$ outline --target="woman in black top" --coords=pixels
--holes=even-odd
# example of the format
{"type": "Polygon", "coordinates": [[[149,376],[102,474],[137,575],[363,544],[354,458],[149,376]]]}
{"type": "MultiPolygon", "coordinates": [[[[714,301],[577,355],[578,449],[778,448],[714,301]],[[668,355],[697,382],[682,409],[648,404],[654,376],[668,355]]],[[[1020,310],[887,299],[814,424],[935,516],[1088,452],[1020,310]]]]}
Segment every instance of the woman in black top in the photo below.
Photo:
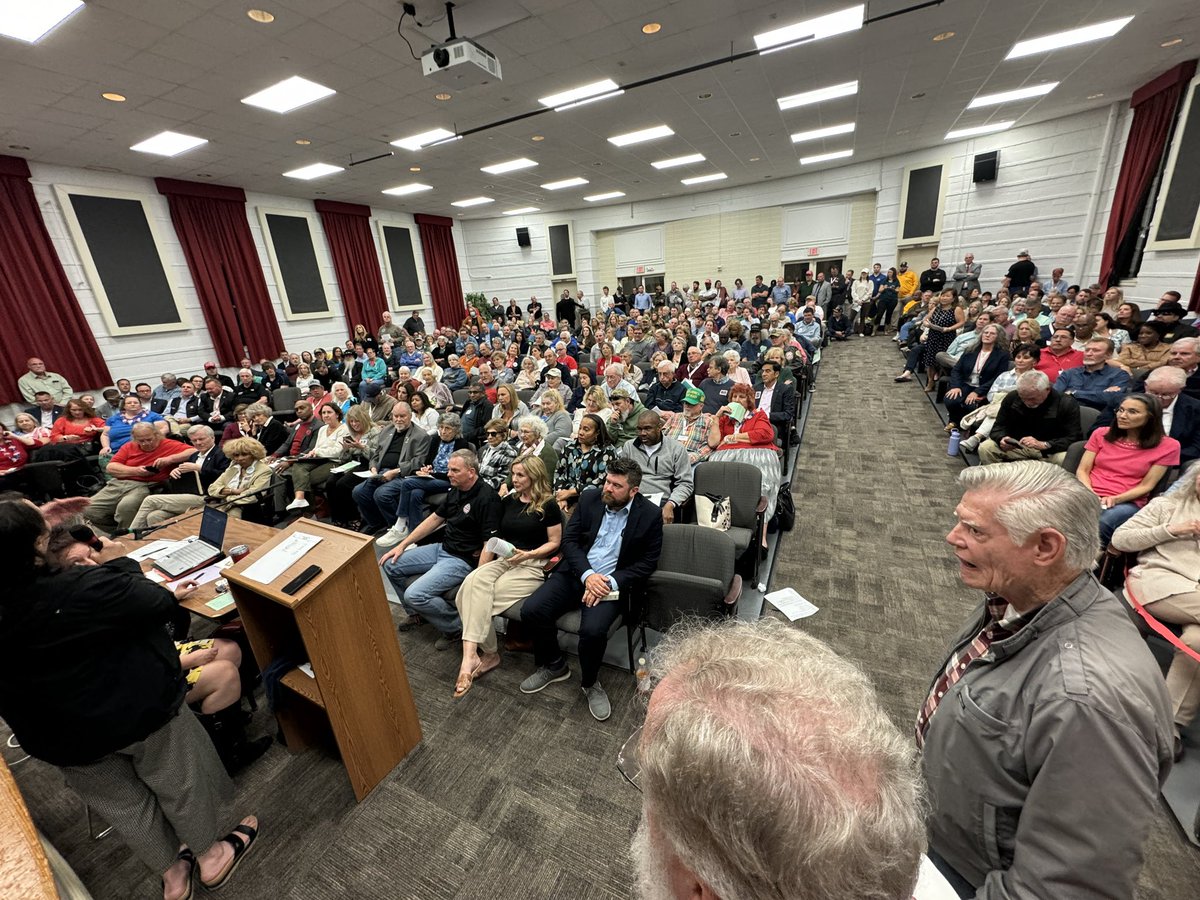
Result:
{"type": "MultiPolygon", "coordinates": [[[[162,874],[165,900],[192,896],[193,871],[198,865],[203,885],[221,886],[256,838],[257,820],[249,815],[227,835],[219,837],[232,784],[205,731],[183,702],[187,687],[168,625],[177,611],[175,595],[145,578],[136,562],[123,557],[99,566],[56,567],[46,556],[49,531],[40,511],[25,501],[0,501],[0,568],[8,581],[0,605],[0,712],[27,753],[61,768],[70,787],[118,831],[143,862],[162,874]]],[[[179,588],[182,597],[196,588],[194,583],[179,588]]]]}
{"type": "Polygon", "coordinates": [[[489,542],[481,553],[480,566],[468,575],[458,593],[456,602],[463,624],[463,657],[454,692],[455,698],[460,698],[469,690],[475,678],[501,665],[492,619],[532,593],[544,580],[544,565],[558,550],[562,540],[563,518],[551,489],[549,473],[541,459],[535,455],[515,460],[511,467],[512,490],[503,498],[498,540],[511,545],[496,548],[489,542]]]}

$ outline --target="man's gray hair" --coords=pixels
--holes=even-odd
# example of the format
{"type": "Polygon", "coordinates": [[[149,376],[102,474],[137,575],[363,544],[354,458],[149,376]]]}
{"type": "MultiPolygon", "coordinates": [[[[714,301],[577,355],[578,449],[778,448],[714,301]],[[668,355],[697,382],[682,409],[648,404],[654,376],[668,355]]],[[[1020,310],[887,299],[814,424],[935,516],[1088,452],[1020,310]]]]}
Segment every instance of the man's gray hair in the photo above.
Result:
{"type": "Polygon", "coordinates": [[[1022,545],[1039,529],[1050,528],[1062,534],[1067,543],[1063,561],[1075,572],[1091,569],[1100,551],[1099,518],[1101,510],[1099,498],[1073,475],[1057,465],[1039,460],[1026,460],[991,466],[977,466],[961,470],[958,479],[964,491],[992,492],[1003,498],[993,508],[995,517],[1015,544],[1022,545]]]}
{"type": "Polygon", "coordinates": [[[1172,366],[1162,366],[1150,372],[1146,379],[1146,386],[1153,384],[1167,387],[1182,388],[1187,382],[1187,373],[1182,369],[1172,366]]]}
{"type": "Polygon", "coordinates": [[[203,424],[195,424],[188,428],[186,432],[189,438],[205,433],[211,438],[215,439],[215,432],[210,426],[203,424]]]}
{"type": "Polygon", "coordinates": [[[673,628],[653,652],[653,676],[670,679],[658,692],[638,749],[646,807],[653,824],[683,863],[725,900],[894,900],[911,897],[925,845],[924,800],[912,742],[888,719],[865,672],[816,638],[768,617],[753,623],[733,620],[710,626],[692,622],[673,628]]]}
{"type": "Polygon", "coordinates": [[[1016,380],[1016,386],[1018,390],[1031,390],[1044,391],[1050,389],[1050,381],[1047,375],[1042,371],[1031,370],[1020,375],[1016,380]]]}
{"type": "Polygon", "coordinates": [[[1088,344],[1098,344],[1102,343],[1106,345],[1106,354],[1111,356],[1114,351],[1115,344],[1111,339],[1102,337],[1092,337],[1085,342],[1088,344]]]}
{"type": "Polygon", "coordinates": [[[676,365],[669,360],[664,359],[657,364],[656,368],[660,373],[669,371],[670,373],[674,374],[677,368],[676,365]]]}
{"type": "Polygon", "coordinates": [[[459,459],[467,467],[477,473],[479,472],[480,466],[479,458],[475,452],[469,449],[463,449],[453,451],[450,456],[451,459],[459,459]]]}
{"type": "Polygon", "coordinates": [[[619,376],[623,377],[625,373],[625,367],[623,363],[615,362],[608,364],[605,368],[605,373],[606,377],[610,371],[619,376]]]}
{"type": "Polygon", "coordinates": [[[1193,353],[1200,353],[1200,338],[1185,337],[1177,339],[1174,343],[1173,346],[1189,350],[1193,353]]]}

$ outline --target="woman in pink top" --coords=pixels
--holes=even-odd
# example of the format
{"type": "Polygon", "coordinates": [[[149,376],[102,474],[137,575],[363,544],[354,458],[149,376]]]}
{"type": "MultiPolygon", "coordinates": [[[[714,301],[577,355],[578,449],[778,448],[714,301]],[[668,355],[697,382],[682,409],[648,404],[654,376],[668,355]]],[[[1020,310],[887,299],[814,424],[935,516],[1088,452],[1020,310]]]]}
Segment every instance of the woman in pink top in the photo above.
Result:
{"type": "Polygon", "coordinates": [[[1078,479],[1099,496],[1101,505],[1100,532],[1102,546],[1107,547],[1113,532],[1147,503],[1149,495],[1170,466],[1179,465],[1181,444],[1163,433],[1161,406],[1157,398],[1143,394],[1130,394],[1123,398],[1115,413],[1116,424],[1096,429],[1089,438],[1077,472],[1078,479]]]}

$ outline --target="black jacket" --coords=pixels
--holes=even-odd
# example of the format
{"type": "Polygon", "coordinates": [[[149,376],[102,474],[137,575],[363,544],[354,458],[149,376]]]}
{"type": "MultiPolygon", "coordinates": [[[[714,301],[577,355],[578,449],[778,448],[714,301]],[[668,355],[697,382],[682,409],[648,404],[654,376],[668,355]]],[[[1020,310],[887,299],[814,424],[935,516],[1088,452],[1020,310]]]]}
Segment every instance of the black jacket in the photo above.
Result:
{"type": "Polygon", "coordinates": [[[286,426],[273,416],[255,437],[265,447],[267,455],[272,455],[290,439],[290,433],[286,426]]]}
{"type": "Polygon", "coordinates": [[[200,415],[201,424],[219,425],[223,426],[232,416],[235,405],[233,393],[224,390],[215,398],[206,391],[201,394],[199,403],[200,415]],[[210,418],[215,410],[220,416],[220,422],[211,422],[210,418]]]}
{"type": "Polygon", "coordinates": [[[989,438],[999,445],[1005,435],[1017,440],[1028,436],[1049,443],[1049,448],[1043,452],[1043,457],[1065,452],[1073,442],[1082,440],[1080,413],[1078,402],[1072,397],[1051,390],[1046,400],[1038,408],[1030,408],[1025,405],[1018,393],[1015,389],[1004,396],[989,438]]]}
{"type": "Polygon", "coordinates": [[[979,385],[974,387],[970,385],[970,378],[973,373],[979,354],[978,350],[964,353],[958,360],[951,371],[949,382],[951,388],[958,388],[964,396],[972,392],[980,396],[986,396],[997,376],[1010,368],[1011,360],[1007,352],[996,349],[990,353],[979,374],[979,385]]]}
{"type": "MultiPolygon", "coordinates": [[[[663,528],[661,511],[640,493],[634,496],[627,523],[622,534],[616,569],[611,575],[622,591],[637,586],[655,572],[661,551],[663,528]]],[[[591,568],[587,555],[594,543],[602,524],[606,508],[600,490],[584,491],[580,497],[576,512],[568,522],[562,546],[563,558],[556,570],[567,573],[579,578],[591,568]]]]}
{"type": "Polygon", "coordinates": [[[178,415],[181,409],[187,414],[188,420],[191,424],[201,423],[201,412],[200,397],[194,394],[186,399],[181,396],[172,399],[166,403],[162,410],[156,410],[165,418],[172,420],[178,415]]]}
{"type": "MultiPolygon", "coordinates": [[[[796,417],[797,411],[797,393],[793,383],[784,383],[782,373],[780,378],[776,381],[772,395],[770,408],[767,412],[770,420],[780,435],[784,434],[796,417]]],[[[754,385],[756,403],[760,401],[765,387],[764,383],[760,382],[754,385]]]]}
{"type": "MultiPolygon", "coordinates": [[[[30,407],[25,408],[24,412],[34,417],[40,426],[42,411],[40,407],[35,405],[30,407]]],[[[56,421],[64,414],[64,407],[57,405],[53,407],[52,416],[52,422],[56,421]]]]}

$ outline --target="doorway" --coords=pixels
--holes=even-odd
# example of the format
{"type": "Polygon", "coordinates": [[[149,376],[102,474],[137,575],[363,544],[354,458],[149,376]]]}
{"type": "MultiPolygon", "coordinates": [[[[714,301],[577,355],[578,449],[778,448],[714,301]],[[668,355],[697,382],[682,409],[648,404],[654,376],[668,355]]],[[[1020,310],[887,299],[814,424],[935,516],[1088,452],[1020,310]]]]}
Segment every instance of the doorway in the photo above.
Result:
{"type": "Polygon", "coordinates": [[[823,273],[828,280],[831,267],[837,266],[840,271],[844,271],[844,257],[836,257],[783,263],[784,280],[789,284],[793,284],[804,279],[806,271],[811,270],[814,274],[823,273]]]}

